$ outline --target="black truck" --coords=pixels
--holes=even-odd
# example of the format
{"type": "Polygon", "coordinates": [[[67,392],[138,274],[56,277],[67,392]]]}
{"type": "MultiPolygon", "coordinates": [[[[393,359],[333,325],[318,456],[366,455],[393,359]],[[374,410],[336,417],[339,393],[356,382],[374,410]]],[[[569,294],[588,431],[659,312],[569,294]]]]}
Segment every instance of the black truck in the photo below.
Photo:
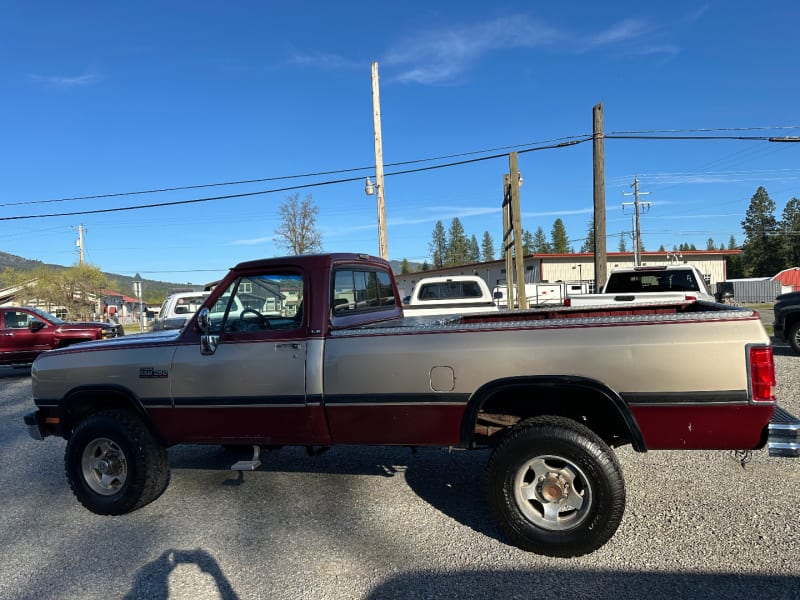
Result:
{"type": "Polygon", "coordinates": [[[781,340],[788,342],[795,352],[800,353],[800,292],[792,292],[777,296],[774,308],[774,336],[781,340]]]}

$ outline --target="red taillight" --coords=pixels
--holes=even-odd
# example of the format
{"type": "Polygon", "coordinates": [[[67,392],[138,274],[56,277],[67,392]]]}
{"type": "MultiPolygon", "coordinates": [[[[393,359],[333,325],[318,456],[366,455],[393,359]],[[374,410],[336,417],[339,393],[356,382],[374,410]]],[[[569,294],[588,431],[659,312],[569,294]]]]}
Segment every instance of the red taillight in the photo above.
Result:
{"type": "Polygon", "coordinates": [[[563,305],[566,307],[571,307],[571,298],[568,297],[564,299],[564,301],[563,305]]]}
{"type": "Polygon", "coordinates": [[[692,295],[685,295],[685,300],[690,301],[697,301],[697,297],[692,295]]]}
{"type": "Polygon", "coordinates": [[[751,400],[754,402],[773,402],[776,400],[775,395],[775,387],[776,383],[775,374],[773,352],[772,347],[766,346],[753,346],[749,348],[749,358],[752,396],[751,400]]]}

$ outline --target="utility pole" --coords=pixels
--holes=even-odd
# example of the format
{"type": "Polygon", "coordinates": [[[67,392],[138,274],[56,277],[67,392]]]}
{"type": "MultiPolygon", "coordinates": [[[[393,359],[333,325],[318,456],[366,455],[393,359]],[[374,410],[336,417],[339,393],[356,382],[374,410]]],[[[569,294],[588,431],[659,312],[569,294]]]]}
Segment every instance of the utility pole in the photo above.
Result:
{"type": "Polygon", "coordinates": [[[604,138],[602,102],[593,107],[593,186],[594,208],[594,258],[595,292],[602,289],[606,282],[607,274],[606,221],[605,185],[604,176],[604,138]]]}
{"type": "Polygon", "coordinates": [[[379,236],[379,250],[380,256],[386,260],[389,260],[388,251],[386,225],[384,191],[384,178],[382,150],[379,88],[378,67],[378,63],[373,61],[371,65],[372,69],[372,89],[373,109],[374,131],[374,141],[376,165],[376,186],[377,212],[379,236]]]}
{"type": "MultiPolygon", "coordinates": [[[[623,210],[626,205],[634,205],[633,235],[634,247],[634,266],[641,266],[641,244],[640,221],[640,206],[644,207],[646,212],[651,207],[651,202],[639,202],[639,195],[647,195],[651,192],[640,192],[639,188],[638,175],[631,185],[634,189],[634,202],[623,203],[623,210]]],[[[631,195],[631,193],[623,192],[623,195],[631,195]]]]}
{"type": "Polygon", "coordinates": [[[524,258],[521,239],[522,235],[520,200],[520,192],[521,178],[518,167],[518,155],[515,151],[509,154],[509,173],[504,175],[503,182],[504,195],[503,206],[503,246],[505,254],[506,266],[507,305],[509,310],[514,310],[514,293],[513,289],[514,273],[516,273],[517,292],[516,296],[519,310],[528,307],[523,305],[526,301],[524,274],[524,258]]]}
{"type": "Polygon", "coordinates": [[[78,237],[77,246],[79,250],[79,265],[83,265],[85,261],[84,233],[85,231],[82,224],[79,224],[78,228],[78,237]]]}

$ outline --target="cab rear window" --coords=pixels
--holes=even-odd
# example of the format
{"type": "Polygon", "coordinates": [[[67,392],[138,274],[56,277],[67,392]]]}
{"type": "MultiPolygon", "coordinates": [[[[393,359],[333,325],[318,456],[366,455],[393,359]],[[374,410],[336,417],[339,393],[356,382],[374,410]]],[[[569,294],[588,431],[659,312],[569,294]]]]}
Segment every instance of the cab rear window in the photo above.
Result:
{"type": "Polygon", "coordinates": [[[384,271],[372,269],[341,268],[334,272],[331,303],[333,314],[338,316],[348,314],[377,310],[389,306],[394,306],[395,302],[394,292],[389,274],[384,271]]]}

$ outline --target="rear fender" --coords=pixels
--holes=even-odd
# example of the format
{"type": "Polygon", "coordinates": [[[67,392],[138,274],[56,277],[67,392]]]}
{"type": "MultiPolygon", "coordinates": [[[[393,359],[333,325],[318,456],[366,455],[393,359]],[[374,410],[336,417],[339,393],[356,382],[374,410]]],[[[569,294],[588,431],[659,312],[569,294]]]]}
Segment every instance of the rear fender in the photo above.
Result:
{"type": "MultiPolygon", "coordinates": [[[[507,378],[490,382],[478,389],[469,400],[462,422],[461,433],[462,444],[468,448],[474,447],[475,427],[480,411],[494,399],[504,395],[534,394],[543,398],[561,397],[566,394],[577,399],[592,398],[593,407],[607,412],[610,419],[624,430],[634,449],[638,452],[646,452],[646,446],[637,422],[623,399],[613,390],[597,380],[577,376],[563,375],[549,375],[547,376],[528,376],[507,378]]],[[[534,399],[527,403],[517,400],[517,405],[524,408],[524,418],[549,414],[555,414],[579,420],[574,408],[567,399],[555,405],[551,403],[538,405],[534,399]]]]}

